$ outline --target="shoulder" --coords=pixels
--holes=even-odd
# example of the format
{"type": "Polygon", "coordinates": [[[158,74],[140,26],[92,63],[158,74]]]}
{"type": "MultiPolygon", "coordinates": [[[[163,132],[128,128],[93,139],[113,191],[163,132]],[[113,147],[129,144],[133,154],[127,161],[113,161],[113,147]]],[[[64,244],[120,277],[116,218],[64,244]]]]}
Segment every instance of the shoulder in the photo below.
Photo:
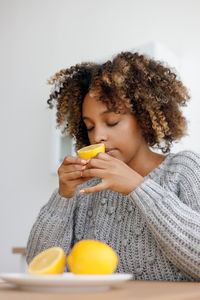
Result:
{"type": "Polygon", "coordinates": [[[174,165],[179,168],[189,167],[190,168],[194,167],[199,168],[200,168],[200,154],[194,151],[189,150],[185,150],[177,153],[170,153],[169,156],[169,163],[170,165],[174,165]]]}
{"type": "Polygon", "coordinates": [[[200,189],[200,154],[193,151],[186,150],[177,153],[172,156],[169,170],[172,170],[171,174],[169,174],[173,176],[168,176],[168,178],[171,178],[171,182],[177,189],[179,198],[186,204],[195,210],[200,212],[200,203],[199,199],[200,189]]]}
{"type": "Polygon", "coordinates": [[[177,178],[177,182],[178,181],[185,179],[188,181],[199,181],[200,179],[200,154],[194,151],[189,150],[185,150],[177,153],[170,153],[167,160],[166,166],[166,171],[170,173],[170,174],[174,176],[174,182],[177,178]]]}

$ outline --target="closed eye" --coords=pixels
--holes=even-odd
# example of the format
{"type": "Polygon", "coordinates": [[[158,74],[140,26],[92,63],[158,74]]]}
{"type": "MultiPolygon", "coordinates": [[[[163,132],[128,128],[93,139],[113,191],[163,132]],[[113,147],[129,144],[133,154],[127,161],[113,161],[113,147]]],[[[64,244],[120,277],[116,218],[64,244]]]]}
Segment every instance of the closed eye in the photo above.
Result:
{"type": "Polygon", "coordinates": [[[116,123],[111,123],[109,124],[108,122],[107,126],[111,127],[115,126],[120,122],[114,122],[116,123]]]}
{"type": "Polygon", "coordinates": [[[91,132],[94,128],[94,127],[90,128],[87,128],[87,132],[91,132]]]}
{"type": "MultiPolygon", "coordinates": [[[[116,126],[119,122],[120,121],[113,123],[109,123],[105,124],[109,127],[113,127],[116,126]]],[[[94,128],[95,127],[90,127],[92,128],[87,128],[87,132],[91,132],[94,128]]]]}

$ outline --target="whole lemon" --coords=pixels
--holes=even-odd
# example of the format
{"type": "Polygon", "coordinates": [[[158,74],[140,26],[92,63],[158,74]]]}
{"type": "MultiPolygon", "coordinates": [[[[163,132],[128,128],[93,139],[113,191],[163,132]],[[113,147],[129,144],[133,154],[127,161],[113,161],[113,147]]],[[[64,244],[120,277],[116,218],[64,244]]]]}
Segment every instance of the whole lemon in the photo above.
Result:
{"type": "Polygon", "coordinates": [[[101,241],[93,240],[81,240],[74,245],[70,253],[67,257],[67,261],[70,271],[75,274],[110,274],[114,272],[117,266],[118,262],[118,257],[114,250],[109,246],[101,241]]]}

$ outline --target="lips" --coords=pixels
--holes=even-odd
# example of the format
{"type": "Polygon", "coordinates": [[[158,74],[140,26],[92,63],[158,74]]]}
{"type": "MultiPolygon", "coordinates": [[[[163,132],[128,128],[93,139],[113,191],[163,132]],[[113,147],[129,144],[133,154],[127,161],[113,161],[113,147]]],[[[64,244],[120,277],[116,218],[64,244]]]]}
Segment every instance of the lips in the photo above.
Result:
{"type": "Polygon", "coordinates": [[[107,154],[111,154],[115,152],[117,150],[114,148],[106,148],[105,151],[107,154]]]}
{"type": "Polygon", "coordinates": [[[113,148],[105,148],[105,152],[109,152],[110,151],[115,149],[113,148]]]}

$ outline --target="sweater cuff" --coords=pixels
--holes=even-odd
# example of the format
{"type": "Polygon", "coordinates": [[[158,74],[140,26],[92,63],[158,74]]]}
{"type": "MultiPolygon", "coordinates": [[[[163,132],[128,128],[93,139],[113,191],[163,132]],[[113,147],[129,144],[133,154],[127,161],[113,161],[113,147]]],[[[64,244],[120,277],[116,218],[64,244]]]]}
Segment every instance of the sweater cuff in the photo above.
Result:
{"type": "Polygon", "coordinates": [[[62,217],[68,215],[72,215],[75,208],[77,199],[77,195],[76,194],[72,197],[70,198],[66,198],[60,195],[57,188],[53,193],[47,205],[48,205],[50,211],[56,212],[58,214],[62,217]]]}

